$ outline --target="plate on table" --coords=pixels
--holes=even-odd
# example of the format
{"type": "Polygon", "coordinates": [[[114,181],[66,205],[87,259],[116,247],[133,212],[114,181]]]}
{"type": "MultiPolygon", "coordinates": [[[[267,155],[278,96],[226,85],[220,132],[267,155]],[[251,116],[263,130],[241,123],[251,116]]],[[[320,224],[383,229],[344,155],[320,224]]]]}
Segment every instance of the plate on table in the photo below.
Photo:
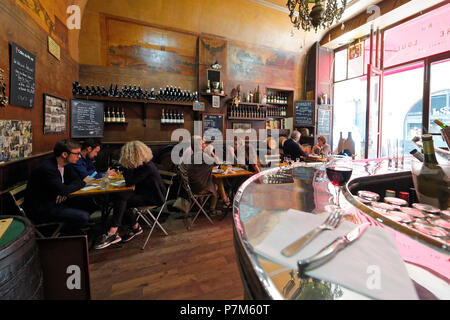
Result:
{"type": "Polygon", "coordinates": [[[224,173],[224,170],[215,168],[212,170],[212,173],[220,174],[224,173]]]}
{"type": "Polygon", "coordinates": [[[413,217],[418,218],[424,218],[425,216],[422,211],[415,208],[405,207],[401,207],[400,209],[402,212],[407,214],[413,217]]]}
{"type": "Polygon", "coordinates": [[[448,235],[448,232],[441,228],[437,227],[435,227],[419,223],[415,222],[417,223],[413,223],[413,227],[423,233],[427,235],[438,237],[444,237],[448,235]]]}
{"type": "Polygon", "coordinates": [[[437,226],[440,227],[450,230],[450,222],[446,220],[442,219],[436,219],[438,220],[433,220],[432,223],[437,226]]]}

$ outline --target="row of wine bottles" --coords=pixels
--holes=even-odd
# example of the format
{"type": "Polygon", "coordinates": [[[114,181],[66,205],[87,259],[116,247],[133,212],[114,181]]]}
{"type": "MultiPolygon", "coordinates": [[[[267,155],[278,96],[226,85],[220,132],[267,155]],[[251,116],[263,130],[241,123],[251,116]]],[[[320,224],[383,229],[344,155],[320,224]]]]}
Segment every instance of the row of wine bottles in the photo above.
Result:
{"type": "Polygon", "coordinates": [[[126,122],[125,113],[123,107],[121,111],[120,112],[118,107],[116,112],[114,108],[114,106],[110,112],[110,108],[108,107],[106,111],[104,113],[104,122],[107,123],[124,123],[126,122]]]}
{"type": "Polygon", "coordinates": [[[164,108],[162,110],[161,120],[161,124],[184,124],[184,113],[177,110],[166,110],[166,112],[164,108]]]}
{"type": "Polygon", "coordinates": [[[235,106],[234,105],[228,108],[228,117],[249,118],[261,118],[274,117],[278,116],[282,117],[287,115],[286,107],[282,107],[266,106],[263,108],[255,106],[247,106],[245,105],[235,106]]]}
{"type": "Polygon", "coordinates": [[[287,93],[270,93],[272,94],[267,94],[267,103],[273,103],[284,104],[288,104],[288,98],[287,93]]]}
{"type": "Polygon", "coordinates": [[[158,100],[168,101],[191,102],[198,102],[198,92],[191,93],[190,90],[181,90],[181,87],[177,87],[166,85],[166,89],[160,88],[159,90],[155,90],[155,88],[151,88],[151,90],[143,89],[139,86],[133,85],[123,85],[121,90],[116,83],[116,85],[110,84],[109,90],[102,86],[88,86],[82,87],[79,82],[73,82],[73,95],[92,96],[97,96],[135,99],[158,100]]]}

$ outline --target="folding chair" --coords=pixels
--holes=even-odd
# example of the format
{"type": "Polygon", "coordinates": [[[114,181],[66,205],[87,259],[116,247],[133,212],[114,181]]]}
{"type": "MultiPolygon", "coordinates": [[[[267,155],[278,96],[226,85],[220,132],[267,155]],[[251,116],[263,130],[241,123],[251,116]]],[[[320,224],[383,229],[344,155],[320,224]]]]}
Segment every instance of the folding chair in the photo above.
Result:
{"type": "MultiPolygon", "coordinates": [[[[51,222],[35,225],[34,225],[36,233],[39,238],[56,238],[59,236],[64,225],[64,223],[60,222],[51,222]],[[49,228],[54,226],[54,230],[49,237],[44,236],[44,234],[38,229],[40,228],[44,229],[45,228],[49,228]]],[[[9,193],[13,201],[21,215],[29,219],[26,214],[24,209],[22,207],[24,200],[23,192],[26,190],[27,184],[28,183],[24,183],[10,190],[9,193]]]]}
{"type": "Polygon", "coordinates": [[[163,179],[162,180],[166,187],[166,193],[164,202],[161,207],[158,213],[155,218],[151,210],[158,207],[156,206],[145,206],[134,208],[133,209],[139,217],[143,219],[147,225],[151,227],[151,229],[148,235],[142,248],[144,250],[149,240],[156,225],[157,224],[167,237],[168,233],[166,231],[161,225],[158,220],[163,210],[166,205],[170,191],[170,189],[173,184],[173,179],[178,174],[162,170],[157,170],[163,179]],[[154,222],[153,224],[149,218],[145,216],[147,213],[154,222]]]}
{"type": "Polygon", "coordinates": [[[183,187],[187,192],[192,202],[188,212],[193,208],[196,204],[199,209],[191,223],[187,228],[188,230],[192,227],[201,211],[213,225],[214,224],[209,216],[203,208],[206,203],[212,195],[212,193],[208,191],[204,193],[194,194],[190,188],[188,174],[186,166],[182,164],[178,166],[178,170],[179,170],[182,182],[183,187]]]}

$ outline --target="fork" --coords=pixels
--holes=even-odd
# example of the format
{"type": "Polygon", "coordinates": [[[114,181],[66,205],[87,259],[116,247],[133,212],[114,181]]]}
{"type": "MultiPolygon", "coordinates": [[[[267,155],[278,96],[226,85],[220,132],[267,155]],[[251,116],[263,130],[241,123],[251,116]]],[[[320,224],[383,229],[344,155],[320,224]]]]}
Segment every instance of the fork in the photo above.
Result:
{"type": "Polygon", "coordinates": [[[321,225],[312,230],[308,233],[288,246],[284,248],[281,252],[284,256],[289,257],[293,256],[295,254],[299,251],[307,244],[315,238],[316,238],[318,234],[325,230],[332,230],[336,228],[339,224],[342,218],[340,210],[334,210],[321,225]]]}

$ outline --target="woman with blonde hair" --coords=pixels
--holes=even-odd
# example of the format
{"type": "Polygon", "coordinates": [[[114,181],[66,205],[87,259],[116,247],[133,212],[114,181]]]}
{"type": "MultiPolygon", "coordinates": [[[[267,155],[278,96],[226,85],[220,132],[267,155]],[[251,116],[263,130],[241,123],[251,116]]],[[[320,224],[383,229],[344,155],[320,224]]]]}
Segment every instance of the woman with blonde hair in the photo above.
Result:
{"type": "Polygon", "coordinates": [[[119,162],[121,164],[126,185],[129,186],[135,185],[135,192],[118,193],[114,202],[113,217],[111,226],[107,234],[103,235],[100,241],[95,247],[97,249],[103,249],[110,245],[121,241],[127,242],[143,232],[143,231],[137,220],[136,214],[130,209],[141,206],[152,205],[158,206],[164,204],[165,187],[159,174],[156,165],[151,161],[153,157],[151,149],[141,141],[132,141],[125,144],[122,148],[119,162]],[[118,229],[125,217],[125,224],[128,225],[128,230],[122,240],[118,233],[118,229]]]}

